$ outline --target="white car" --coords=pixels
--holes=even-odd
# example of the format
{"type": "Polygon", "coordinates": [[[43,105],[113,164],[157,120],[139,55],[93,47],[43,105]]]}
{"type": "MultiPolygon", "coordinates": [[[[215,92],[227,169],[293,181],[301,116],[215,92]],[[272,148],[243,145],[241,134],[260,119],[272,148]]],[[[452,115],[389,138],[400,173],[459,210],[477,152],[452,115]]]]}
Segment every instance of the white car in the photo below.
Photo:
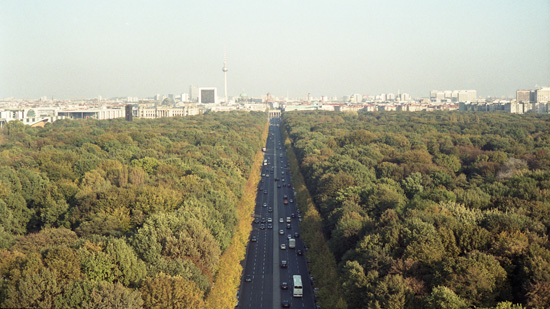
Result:
{"type": "Polygon", "coordinates": [[[267,222],[270,223],[274,222],[273,221],[271,217],[269,217],[268,219],[267,217],[267,222]]]}
{"type": "Polygon", "coordinates": [[[283,223],[284,221],[285,220],[281,217],[279,220],[280,223],[283,223]]]}
{"type": "Polygon", "coordinates": [[[286,250],[286,244],[281,244],[280,246],[281,250],[286,250]]]}
{"type": "Polygon", "coordinates": [[[282,235],[284,235],[284,230],[279,230],[279,234],[282,235]]]}
{"type": "Polygon", "coordinates": [[[267,203],[263,203],[263,207],[267,207],[267,203]]]}

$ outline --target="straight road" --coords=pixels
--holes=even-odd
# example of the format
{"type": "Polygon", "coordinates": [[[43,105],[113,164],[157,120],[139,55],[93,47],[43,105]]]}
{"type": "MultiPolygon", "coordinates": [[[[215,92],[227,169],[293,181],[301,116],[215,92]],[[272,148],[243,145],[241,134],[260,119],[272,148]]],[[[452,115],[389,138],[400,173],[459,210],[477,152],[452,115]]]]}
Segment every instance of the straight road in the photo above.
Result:
{"type": "Polygon", "coordinates": [[[285,151],[281,138],[278,118],[272,118],[270,122],[269,136],[266,147],[265,157],[267,164],[262,167],[262,179],[259,185],[254,216],[258,223],[253,223],[253,228],[248,246],[241,279],[241,286],[238,296],[238,308],[280,308],[284,300],[288,301],[291,308],[315,308],[313,289],[307,266],[307,253],[299,234],[300,215],[297,208],[285,151]],[[303,286],[303,297],[293,297],[293,275],[301,275],[303,286]],[[296,248],[289,249],[289,236],[296,239],[296,248]],[[282,282],[288,283],[288,289],[281,289],[282,282]],[[280,267],[283,260],[287,262],[287,268],[280,267]],[[299,249],[304,255],[298,255],[299,249]],[[280,248],[283,243],[287,248],[280,248]],[[298,238],[293,237],[298,232],[298,238]]]}

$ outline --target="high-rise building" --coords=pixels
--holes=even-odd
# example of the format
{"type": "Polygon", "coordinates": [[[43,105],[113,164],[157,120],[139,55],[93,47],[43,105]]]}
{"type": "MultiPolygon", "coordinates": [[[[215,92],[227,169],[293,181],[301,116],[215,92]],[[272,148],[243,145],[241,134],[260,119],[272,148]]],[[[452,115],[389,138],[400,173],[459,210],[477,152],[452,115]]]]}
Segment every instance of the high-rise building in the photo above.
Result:
{"type": "Polygon", "coordinates": [[[189,88],[189,95],[190,101],[195,102],[197,102],[199,98],[199,89],[194,85],[190,85],[189,88]]]}
{"type": "Polygon", "coordinates": [[[211,103],[218,103],[217,98],[217,89],[215,88],[199,88],[199,103],[204,103],[202,104],[211,103]]]}
{"type": "Polygon", "coordinates": [[[536,101],[537,103],[541,103],[550,102],[550,87],[543,87],[535,90],[536,94],[536,101]]]}
{"type": "Polygon", "coordinates": [[[459,90],[458,93],[458,101],[461,102],[471,102],[477,100],[477,94],[476,90],[459,90]]]}
{"type": "Polygon", "coordinates": [[[527,103],[531,102],[531,90],[517,90],[516,93],[516,101],[518,102],[527,103]]]}
{"type": "Polygon", "coordinates": [[[125,117],[126,121],[132,121],[133,119],[133,105],[131,104],[127,104],[125,107],[125,117]]]}

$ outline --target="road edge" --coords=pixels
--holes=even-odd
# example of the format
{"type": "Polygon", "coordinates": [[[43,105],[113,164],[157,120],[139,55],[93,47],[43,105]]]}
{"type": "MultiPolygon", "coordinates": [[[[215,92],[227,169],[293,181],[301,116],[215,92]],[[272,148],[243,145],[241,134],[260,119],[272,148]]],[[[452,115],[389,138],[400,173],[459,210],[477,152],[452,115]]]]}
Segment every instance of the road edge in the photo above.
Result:
{"type": "MultiPolygon", "coordinates": [[[[254,212],[256,201],[257,187],[260,180],[261,168],[264,154],[260,148],[256,153],[250,173],[241,198],[238,203],[237,212],[237,216],[238,222],[235,228],[234,235],[229,246],[221,256],[219,266],[211,290],[206,299],[207,308],[234,308],[237,301],[236,296],[241,281],[242,269],[241,261],[245,260],[247,247],[252,227],[253,218],[249,215],[254,212]]],[[[266,144],[269,131],[269,121],[267,121],[262,134],[263,145],[266,144]]]]}

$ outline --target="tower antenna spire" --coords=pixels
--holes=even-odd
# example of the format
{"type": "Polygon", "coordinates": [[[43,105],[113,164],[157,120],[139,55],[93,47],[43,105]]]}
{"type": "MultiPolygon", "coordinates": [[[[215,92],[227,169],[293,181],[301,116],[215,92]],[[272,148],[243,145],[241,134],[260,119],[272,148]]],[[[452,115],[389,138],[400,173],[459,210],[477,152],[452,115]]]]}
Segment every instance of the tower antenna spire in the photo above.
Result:
{"type": "Polygon", "coordinates": [[[226,49],[224,45],[224,65],[222,69],[222,70],[224,73],[224,92],[225,104],[228,104],[227,85],[227,73],[228,69],[226,65],[226,49]]]}

